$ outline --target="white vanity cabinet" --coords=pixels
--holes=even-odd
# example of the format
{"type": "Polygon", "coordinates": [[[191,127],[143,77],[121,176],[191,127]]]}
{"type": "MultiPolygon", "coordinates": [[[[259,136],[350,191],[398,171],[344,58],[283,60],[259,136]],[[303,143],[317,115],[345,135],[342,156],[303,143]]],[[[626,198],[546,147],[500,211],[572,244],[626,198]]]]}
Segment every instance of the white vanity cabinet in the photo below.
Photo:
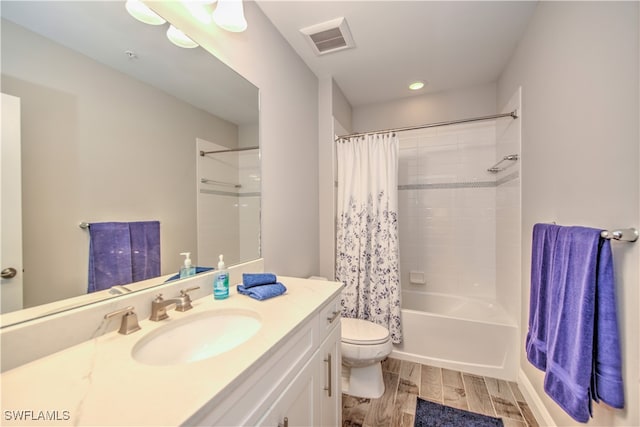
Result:
{"type": "Polygon", "coordinates": [[[291,427],[296,426],[341,426],[341,400],[340,323],[339,316],[332,319],[321,313],[319,317],[321,330],[326,333],[320,346],[309,361],[270,408],[258,425],[263,426],[291,427]],[[322,323],[329,323],[330,327],[325,327],[322,323]]]}
{"type": "Polygon", "coordinates": [[[282,394],[278,397],[263,417],[256,425],[259,426],[276,426],[280,427],[299,426],[316,426],[320,425],[320,413],[318,401],[322,387],[317,374],[318,368],[318,357],[316,352],[316,356],[310,360],[289,384],[282,394]]]}
{"type": "Polygon", "coordinates": [[[319,356],[322,362],[321,377],[322,375],[323,393],[321,394],[320,415],[320,424],[323,426],[338,426],[342,425],[341,415],[342,413],[342,397],[341,384],[342,384],[341,353],[340,298],[338,297],[325,306],[321,312],[319,318],[321,329],[327,335],[321,346],[319,352],[319,356]]]}
{"type": "MultiPolygon", "coordinates": [[[[68,410],[68,418],[55,425],[157,426],[162,425],[207,426],[284,426],[285,417],[289,426],[341,426],[341,374],[339,297],[342,287],[341,283],[280,276],[279,280],[288,287],[285,295],[265,301],[259,301],[237,294],[233,288],[228,299],[220,301],[209,296],[194,300],[192,310],[184,312],[171,311],[169,319],[158,322],[140,320],[141,332],[123,335],[114,331],[2,372],[0,379],[4,393],[0,402],[4,425],[25,425],[24,419],[5,419],[15,413],[34,413],[68,410]],[[174,330],[171,325],[184,325],[215,313],[246,314],[260,320],[261,326],[256,334],[241,344],[215,356],[187,363],[151,364],[133,358],[134,349],[149,338],[174,330]]],[[[137,299],[108,303],[108,312],[127,304],[138,306],[151,304],[152,295],[144,294],[137,299]]],[[[194,277],[196,284],[205,287],[210,281],[210,276],[194,277]]],[[[91,311],[98,324],[104,315],[101,311],[91,311]]]]}
{"type": "Polygon", "coordinates": [[[205,408],[187,420],[183,425],[230,426],[333,426],[341,425],[341,374],[339,297],[335,297],[321,308],[317,313],[297,328],[290,338],[274,349],[274,353],[263,362],[260,367],[251,374],[223,401],[213,405],[209,411],[205,408]]]}

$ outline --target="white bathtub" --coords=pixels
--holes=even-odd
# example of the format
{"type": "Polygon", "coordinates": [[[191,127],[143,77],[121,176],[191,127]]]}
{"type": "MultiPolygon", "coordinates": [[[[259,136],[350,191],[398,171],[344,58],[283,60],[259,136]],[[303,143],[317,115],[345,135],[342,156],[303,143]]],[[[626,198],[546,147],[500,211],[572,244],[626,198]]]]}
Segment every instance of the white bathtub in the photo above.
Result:
{"type": "Polygon", "coordinates": [[[516,380],[518,361],[518,333],[516,324],[499,304],[495,302],[449,295],[411,291],[402,291],[402,313],[403,343],[395,346],[391,357],[474,374],[509,380],[516,380]]]}

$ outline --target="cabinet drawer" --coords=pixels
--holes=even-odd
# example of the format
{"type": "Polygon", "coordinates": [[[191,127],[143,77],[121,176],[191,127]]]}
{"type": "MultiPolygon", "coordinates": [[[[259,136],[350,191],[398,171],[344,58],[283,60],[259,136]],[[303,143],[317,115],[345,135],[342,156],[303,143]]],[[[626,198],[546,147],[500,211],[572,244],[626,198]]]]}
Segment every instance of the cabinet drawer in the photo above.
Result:
{"type": "Polygon", "coordinates": [[[341,311],[340,300],[340,296],[337,296],[322,308],[319,314],[320,329],[321,335],[320,340],[324,339],[333,329],[335,327],[340,324],[340,317],[341,311]]]}

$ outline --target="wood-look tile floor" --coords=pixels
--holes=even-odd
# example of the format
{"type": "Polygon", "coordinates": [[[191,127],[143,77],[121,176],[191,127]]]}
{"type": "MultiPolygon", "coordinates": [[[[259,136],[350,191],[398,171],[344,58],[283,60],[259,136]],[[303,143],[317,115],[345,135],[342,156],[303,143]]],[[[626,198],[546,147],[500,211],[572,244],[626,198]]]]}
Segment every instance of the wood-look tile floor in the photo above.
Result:
{"type": "Polygon", "coordinates": [[[456,408],[487,415],[502,418],[505,427],[539,427],[516,383],[454,371],[396,359],[388,358],[382,363],[385,386],[385,392],[379,399],[371,399],[357,398],[343,394],[343,427],[413,427],[417,401],[417,397],[456,408]]]}

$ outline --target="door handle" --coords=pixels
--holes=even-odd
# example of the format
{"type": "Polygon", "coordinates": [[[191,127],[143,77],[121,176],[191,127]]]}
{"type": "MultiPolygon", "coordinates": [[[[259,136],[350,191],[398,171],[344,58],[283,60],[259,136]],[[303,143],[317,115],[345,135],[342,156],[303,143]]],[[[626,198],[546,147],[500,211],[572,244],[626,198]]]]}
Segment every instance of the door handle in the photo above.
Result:
{"type": "Polygon", "coordinates": [[[10,267],[2,270],[0,274],[1,278],[5,279],[9,279],[15,277],[17,274],[17,270],[14,268],[10,267]]]}

